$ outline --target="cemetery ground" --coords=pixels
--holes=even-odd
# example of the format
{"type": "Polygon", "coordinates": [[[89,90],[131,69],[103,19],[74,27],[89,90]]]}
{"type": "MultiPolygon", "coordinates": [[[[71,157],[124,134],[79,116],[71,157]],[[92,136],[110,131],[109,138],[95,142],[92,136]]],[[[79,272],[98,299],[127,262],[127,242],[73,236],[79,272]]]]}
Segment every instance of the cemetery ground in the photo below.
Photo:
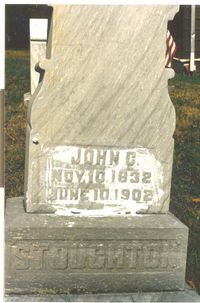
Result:
{"type": "MultiPolygon", "coordinates": [[[[186,281],[200,293],[200,192],[199,188],[200,170],[200,74],[191,75],[176,75],[174,79],[169,80],[169,92],[176,111],[176,129],[174,134],[175,144],[170,210],[184,223],[189,227],[190,231],[189,236],[186,281]]],[[[5,104],[5,119],[6,123],[5,128],[6,152],[6,163],[5,182],[6,198],[11,197],[24,196],[24,177],[26,117],[27,105],[24,105],[23,94],[30,91],[29,72],[29,52],[24,50],[8,50],[6,53],[6,81],[5,104]]]]}

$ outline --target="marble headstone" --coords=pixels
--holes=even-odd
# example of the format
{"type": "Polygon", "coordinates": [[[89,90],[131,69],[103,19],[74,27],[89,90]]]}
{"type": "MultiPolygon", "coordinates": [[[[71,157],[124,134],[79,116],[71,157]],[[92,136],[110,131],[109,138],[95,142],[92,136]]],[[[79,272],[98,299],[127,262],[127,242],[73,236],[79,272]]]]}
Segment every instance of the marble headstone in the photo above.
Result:
{"type": "Polygon", "coordinates": [[[66,214],[77,213],[84,215],[102,215],[133,214],[137,212],[150,213],[168,213],[170,192],[173,151],[173,134],[175,127],[175,111],[168,94],[167,81],[173,72],[164,68],[165,56],[167,23],[177,11],[177,7],[167,6],[55,6],[52,28],[52,35],[49,42],[50,58],[42,61],[40,65],[46,72],[41,88],[31,103],[28,117],[29,123],[27,139],[26,186],[26,212],[54,212],[66,214]]]}
{"type": "Polygon", "coordinates": [[[26,151],[25,197],[12,199],[7,202],[6,257],[6,292],[60,293],[81,292],[121,292],[175,290],[184,288],[188,229],[169,212],[169,203],[172,167],[175,121],[175,111],[168,94],[168,79],[173,76],[173,70],[164,68],[165,58],[167,23],[179,9],[174,6],[126,6],[54,5],[53,14],[46,59],[40,61],[40,66],[45,72],[43,80],[37,88],[29,103],[26,151]]]}

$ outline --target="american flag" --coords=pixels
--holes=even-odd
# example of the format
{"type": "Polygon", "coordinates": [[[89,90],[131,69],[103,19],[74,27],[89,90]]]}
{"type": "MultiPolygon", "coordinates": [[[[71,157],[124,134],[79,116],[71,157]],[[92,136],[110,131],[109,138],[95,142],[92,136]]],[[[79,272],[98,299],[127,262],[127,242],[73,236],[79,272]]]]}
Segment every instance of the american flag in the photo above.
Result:
{"type": "Polygon", "coordinates": [[[169,30],[167,30],[167,37],[166,44],[167,48],[166,46],[165,62],[165,67],[171,67],[172,65],[172,59],[175,55],[177,48],[176,49],[176,44],[169,30]]]}

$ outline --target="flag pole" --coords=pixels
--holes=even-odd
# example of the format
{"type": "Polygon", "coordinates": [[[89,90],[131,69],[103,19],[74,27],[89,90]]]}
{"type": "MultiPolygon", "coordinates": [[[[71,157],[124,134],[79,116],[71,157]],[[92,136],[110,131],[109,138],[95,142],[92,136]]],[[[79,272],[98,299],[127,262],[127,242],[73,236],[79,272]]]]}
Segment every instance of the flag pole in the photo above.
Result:
{"type": "Polygon", "coordinates": [[[191,27],[190,44],[190,71],[191,73],[195,71],[196,70],[195,61],[195,5],[192,5],[191,8],[191,27]]]}

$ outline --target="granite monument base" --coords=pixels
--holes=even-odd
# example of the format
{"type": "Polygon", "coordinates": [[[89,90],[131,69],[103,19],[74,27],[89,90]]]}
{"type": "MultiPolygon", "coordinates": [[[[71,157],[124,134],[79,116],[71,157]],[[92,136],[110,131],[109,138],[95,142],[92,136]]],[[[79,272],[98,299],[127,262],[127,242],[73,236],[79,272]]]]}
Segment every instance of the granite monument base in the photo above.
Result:
{"type": "Polygon", "coordinates": [[[5,261],[6,265],[5,280],[5,290],[7,294],[46,293],[85,293],[151,291],[172,290],[179,290],[184,289],[188,231],[187,227],[171,214],[165,214],[110,217],[76,217],[58,216],[54,214],[29,214],[24,211],[23,198],[19,197],[7,200],[5,228],[6,232],[6,248],[5,261]]]}

